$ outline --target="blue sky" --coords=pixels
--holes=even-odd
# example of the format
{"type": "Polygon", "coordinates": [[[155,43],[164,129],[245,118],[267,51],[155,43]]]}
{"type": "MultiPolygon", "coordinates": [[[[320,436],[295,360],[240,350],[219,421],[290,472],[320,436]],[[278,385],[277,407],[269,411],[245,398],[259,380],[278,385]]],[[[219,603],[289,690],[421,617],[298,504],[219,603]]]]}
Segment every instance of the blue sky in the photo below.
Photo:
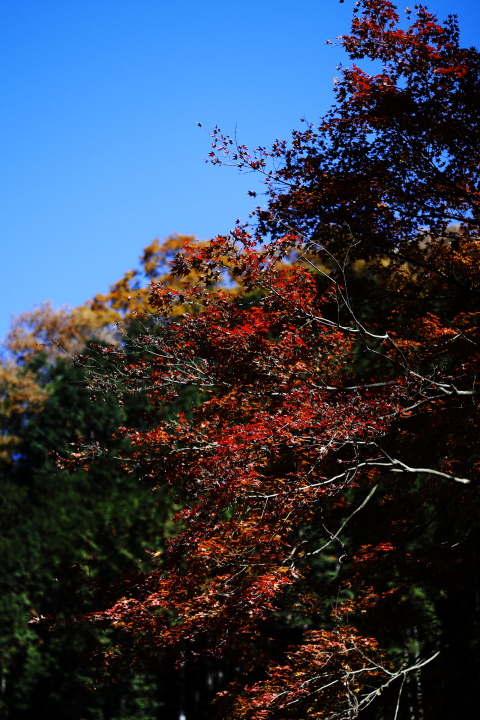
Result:
{"type": "MultiPolygon", "coordinates": [[[[0,4],[0,88],[2,103],[0,118],[0,268],[0,338],[6,335],[11,317],[50,299],[54,306],[79,304],[102,291],[136,264],[142,248],[156,238],[176,232],[207,238],[231,229],[237,217],[246,219],[253,204],[246,192],[257,184],[252,176],[239,176],[234,169],[213,167],[203,162],[209,151],[209,137],[196,123],[210,129],[216,124],[248,145],[267,144],[277,137],[286,138],[302,116],[314,121],[331,105],[335,66],[344,59],[339,48],[324,43],[348,31],[354,0],[254,0],[214,3],[137,0],[17,0],[0,4]]],[[[469,0],[436,0],[428,5],[442,20],[450,11],[459,14],[464,45],[479,45],[480,3],[469,0]]]]}

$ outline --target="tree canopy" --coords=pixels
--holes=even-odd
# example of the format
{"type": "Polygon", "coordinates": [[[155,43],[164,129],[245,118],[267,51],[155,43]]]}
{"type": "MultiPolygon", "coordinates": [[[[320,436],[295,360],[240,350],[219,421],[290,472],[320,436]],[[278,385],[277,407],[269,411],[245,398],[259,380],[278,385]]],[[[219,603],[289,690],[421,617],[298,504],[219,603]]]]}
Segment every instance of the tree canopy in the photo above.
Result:
{"type": "MultiPolygon", "coordinates": [[[[45,304],[15,319],[0,362],[0,424],[1,550],[0,717],[28,720],[38,716],[38,708],[51,717],[68,717],[74,720],[153,720],[177,699],[170,687],[177,681],[157,672],[129,674],[112,685],[94,688],[94,679],[88,674],[89,656],[104,639],[104,632],[84,623],[75,623],[76,632],[47,633],[28,621],[56,609],[65,626],[90,607],[94,597],[108,591],[108,584],[149,566],[150,553],[157,550],[159,541],[171,531],[172,502],[167,492],[152,493],[150,485],[116,467],[115,454],[126,449],[127,441],[122,438],[90,473],[80,470],[73,475],[56,467],[51,453],[68,454],[79,436],[91,443],[109,443],[119,425],[141,426],[150,407],[147,397],[133,395],[121,406],[105,397],[97,403],[86,388],[85,369],[72,358],[79,351],[89,352],[93,343],[121,347],[139,332],[137,311],[148,307],[148,282],[151,277],[163,277],[168,257],[195,239],[172,235],[163,242],[155,241],[143,251],[140,271],[130,271],[106,293],[77,308],[54,309],[45,304]]],[[[177,407],[187,411],[197,399],[193,388],[177,399],[177,407]]]]}
{"type": "MultiPolygon", "coordinates": [[[[460,47],[456,17],[442,24],[421,4],[401,18],[394,4],[385,0],[360,0],[356,5],[350,33],[339,39],[354,64],[338,70],[335,105],[319,123],[293,133],[292,140],[251,151],[215,129],[211,161],[265,174],[267,203],[255,211],[252,223],[200,246],[187,247],[172,263],[171,276],[181,287],[153,281],[150,295],[151,323],[129,348],[98,348],[96,358],[78,358],[90,371],[90,390],[123,398],[145,391],[153,408],[146,426],[118,428],[117,438],[128,438],[133,450],[122,458],[125,473],[134,470],[156,487],[169,487],[181,509],[175,517],[176,533],[158,552],[158,567],[142,575],[113,603],[98,604],[88,618],[120,632],[104,656],[111,673],[127,660],[136,665],[175,661],[181,665],[206,656],[223,659],[229,682],[214,700],[219,716],[240,720],[355,717],[362,709],[370,716],[448,718],[473,712],[479,666],[478,628],[479,528],[478,374],[479,368],[479,52],[460,47]],[[196,388],[202,400],[191,412],[164,416],[182,388],[196,388]],[[239,292],[215,286],[226,273],[237,281],[239,292]]],[[[94,467],[108,452],[109,443],[82,448],[61,463],[94,467]]]]}

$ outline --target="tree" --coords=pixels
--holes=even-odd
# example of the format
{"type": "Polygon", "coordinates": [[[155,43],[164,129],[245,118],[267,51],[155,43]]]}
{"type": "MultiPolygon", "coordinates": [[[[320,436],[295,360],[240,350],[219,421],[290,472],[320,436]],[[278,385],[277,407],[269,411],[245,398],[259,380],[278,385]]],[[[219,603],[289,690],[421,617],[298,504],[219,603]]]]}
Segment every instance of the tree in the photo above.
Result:
{"type": "Polygon", "coordinates": [[[116,689],[94,694],[81,660],[101,640],[95,628],[84,627],[73,635],[38,634],[28,620],[56,606],[66,619],[84,611],[91,595],[98,591],[102,583],[141,565],[155,545],[159,526],[166,525],[168,503],[165,497],[154,496],[133,477],[120,477],[109,467],[99,465],[91,474],[79,472],[73,477],[56,469],[49,452],[52,446],[67,453],[78,434],[98,441],[104,439],[131,414],[111,404],[94,406],[85,390],[83,370],[62,358],[51,365],[39,354],[30,360],[30,372],[44,390],[43,406],[32,413],[24,405],[22,412],[24,423],[19,428],[15,453],[9,464],[2,467],[1,478],[2,503],[0,513],[2,532],[0,543],[2,559],[1,578],[1,658],[2,685],[0,716],[27,720],[37,714],[39,704],[53,717],[65,714],[73,718],[122,718],[121,700],[131,708],[142,691],[144,696],[143,713],[128,717],[156,717],[147,710],[159,708],[161,688],[135,677],[139,692],[135,692],[131,677],[116,689]]]}
{"type": "MultiPolygon", "coordinates": [[[[139,664],[174,658],[181,664],[206,654],[226,659],[230,683],[215,699],[220,716],[237,719],[350,718],[365,708],[370,716],[448,718],[473,712],[480,664],[478,641],[479,515],[478,387],[479,131],[477,104],[480,54],[460,47],[456,19],[451,15],[443,26],[421,5],[405,29],[394,5],[386,0],[359,0],[349,34],[340,40],[352,59],[374,60],[374,75],[352,65],[336,83],[336,104],[320,123],[252,154],[216,129],[212,158],[266,175],[268,206],[257,210],[254,230],[239,224],[230,235],[184,251],[172,264],[172,278],[197,277],[176,290],[154,282],[149,301],[157,312],[151,326],[134,341],[135,354],[100,347],[99,354],[120,397],[145,390],[154,408],[149,427],[119,429],[134,447],[125,463],[159,487],[170,486],[180,505],[176,536],[161,550],[158,569],[148,572],[113,605],[97,606],[90,619],[121,631],[120,639],[104,655],[113,673],[118,656],[139,664]],[[204,401],[189,414],[167,419],[163,414],[182,387],[197,387],[204,401]],[[243,293],[210,288],[226,272],[237,279],[243,293]]],[[[78,450],[67,463],[93,464],[109,446],[78,450]]],[[[93,366],[89,377],[92,391],[102,392],[106,376],[93,366]]]]}
{"type": "MultiPolygon", "coordinates": [[[[139,311],[148,311],[149,281],[154,280],[167,282],[167,270],[172,259],[187,244],[201,245],[195,237],[172,234],[161,243],[156,239],[144,249],[140,258],[141,270],[128,270],[122,278],[111,286],[108,294],[98,294],[91,300],[76,308],[64,307],[55,309],[47,302],[14,318],[0,356],[0,463],[11,464],[21,442],[22,428],[26,427],[30,418],[41,409],[49,395],[43,367],[52,367],[61,356],[64,360],[85,350],[86,345],[94,339],[105,344],[121,345],[127,334],[133,334],[139,311]]],[[[182,284],[171,280],[178,288],[182,284]]]]}
{"type": "MultiPolygon", "coordinates": [[[[121,439],[94,471],[71,474],[56,469],[51,450],[67,455],[78,435],[93,443],[107,444],[118,425],[142,426],[150,405],[146,397],[130,396],[122,407],[110,401],[96,403],[90,397],[83,368],[70,357],[81,350],[88,352],[93,343],[124,345],[140,331],[135,313],[148,305],[147,281],[154,276],[163,277],[168,256],[196,239],[174,235],[162,243],[155,241],[142,252],[141,271],[130,271],[105,294],[80,307],[55,310],[46,304],[17,318],[6,341],[0,369],[0,422],[1,554],[0,717],[28,720],[37,716],[39,705],[48,716],[105,720],[152,720],[172,702],[169,678],[156,672],[128,674],[113,686],[94,688],[94,679],[89,676],[86,658],[105,639],[96,628],[77,623],[75,633],[37,633],[37,625],[28,621],[57,607],[65,622],[87,610],[94,596],[106,591],[108,584],[149,567],[149,553],[158,549],[159,538],[171,531],[172,504],[167,492],[154,492],[133,473],[127,474],[116,468],[114,456],[126,449],[127,440],[121,439]],[[128,304],[127,295],[133,296],[135,302],[128,304]]],[[[185,412],[197,399],[192,388],[176,402],[185,412]]]]}

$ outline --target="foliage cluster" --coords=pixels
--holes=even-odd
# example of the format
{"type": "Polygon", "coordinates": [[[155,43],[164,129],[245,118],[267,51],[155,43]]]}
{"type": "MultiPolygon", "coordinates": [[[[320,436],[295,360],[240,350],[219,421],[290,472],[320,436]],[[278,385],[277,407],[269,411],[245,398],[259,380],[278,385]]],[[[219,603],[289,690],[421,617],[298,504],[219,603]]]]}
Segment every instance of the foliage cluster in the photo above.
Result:
{"type": "MultiPolygon", "coordinates": [[[[473,712],[478,659],[479,457],[478,451],[479,291],[479,53],[460,47],[456,19],[451,15],[443,26],[423,5],[408,11],[405,27],[394,4],[385,0],[360,0],[356,5],[351,32],[340,40],[353,62],[336,81],[336,103],[319,124],[293,133],[292,140],[251,152],[215,129],[211,160],[266,175],[266,205],[256,210],[253,228],[243,225],[203,246],[187,248],[172,264],[172,278],[185,280],[180,290],[154,282],[149,299],[156,317],[153,327],[136,339],[135,356],[106,349],[99,354],[113,387],[123,398],[144,388],[155,410],[148,427],[121,429],[133,446],[128,463],[158,488],[170,487],[179,504],[178,531],[161,554],[161,564],[109,607],[98,607],[90,619],[122,631],[117,642],[104,653],[112,673],[118,656],[140,664],[174,658],[183,663],[210,655],[230,663],[231,682],[215,701],[221,716],[239,720],[354,717],[362,709],[372,716],[448,718],[473,712]],[[204,401],[188,415],[161,419],[182,387],[197,387],[204,401]],[[252,301],[221,288],[211,289],[227,271],[252,301]],[[380,70],[369,74],[354,63],[369,60],[380,70]],[[447,676],[448,695],[437,690],[447,676]]],[[[104,375],[87,359],[92,390],[102,392],[104,375]]],[[[89,448],[69,461],[96,464],[89,448]]]]}
{"type": "MultiPolygon", "coordinates": [[[[108,292],[81,307],[55,311],[47,304],[17,318],[5,343],[0,372],[0,477],[2,500],[0,512],[1,536],[1,678],[0,717],[22,720],[37,717],[39,705],[48,716],[95,720],[153,720],[168,703],[168,677],[157,672],[133,674],[111,686],[94,686],[95,678],[88,672],[89,656],[105,643],[108,635],[80,622],[76,632],[47,633],[28,621],[56,610],[65,624],[81,614],[121,576],[124,582],[149,565],[150,552],[156,551],[171,530],[172,502],[167,492],[154,492],[134,474],[122,473],[115,458],[128,446],[123,438],[91,472],[79,471],[72,475],[56,467],[51,451],[66,455],[79,437],[92,444],[108,444],[119,425],[141,426],[150,407],[146,397],[129,397],[122,407],[112,401],[96,402],[88,393],[84,369],[73,361],[73,353],[115,340],[117,348],[139,332],[137,312],[146,297],[149,278],[163,276],[170,257],[194,238],[171,236],[162,244],[155,240],[142,254],[142,271],[131,271],[108,292]],[[127,296],[134,296],[136,303],[129,303],[127,296]]],[[[195,399],[194,392],[185,393],[178,403],[185,411],[195,399]]]]}

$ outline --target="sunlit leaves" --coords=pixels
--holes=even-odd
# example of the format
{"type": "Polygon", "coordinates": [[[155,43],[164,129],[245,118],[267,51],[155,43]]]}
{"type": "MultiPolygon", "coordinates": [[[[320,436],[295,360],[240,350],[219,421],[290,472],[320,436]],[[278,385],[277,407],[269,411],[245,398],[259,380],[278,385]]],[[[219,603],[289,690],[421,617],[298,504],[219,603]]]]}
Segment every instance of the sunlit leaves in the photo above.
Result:
{"type": "MultiPolygon", "coordinates": [[[[145,648],[181,661],[206,653],[229,658],[237,677],[218,703],[231,718],[348,718],[439,656],[431,650],[432,637],[440,645],[438,598],[454,585],[442,555],[447,552],[464,576],[466,567],[456,548],[464,543],[473,559],[480,556],[476,542],[480,467],[478,455],[478,194],[478,52],[460,49],[455,19],[442,24],[421,5],[405,28],[394,4],[383,0],[359,1],[350,34],[341,39],[352,60],[369,59],[382,66],[374,75],[352,64],[336,83],[336,103],[319,124],[293,133],[292,141],[250,151],[215,128],[211,161],[261,173],[266,182],[268,204],[255,212],[256,226],[242,226],[207,243],[185,243],[172,261],[170,276],[161,278],[156,266],[157,246],[147,249],[144,259],[147,273],[154,281],[146,305],[150,324],[126,349],[99,348],[103,369],[97,371],[94,358],[78,359],[90,367],[90,386],[96,393],[147,394],[152,407],[144,426],[118,430],[134,448],[124,465],[158,487],[170,487],[179,508],[174,520],[177,533],[162,547],[160,568],[140,579],[118,603],[93,615],[125,631],[125,651],[134,644],[133,658],[145,648]],[[199,394],[186,413],[171,413],[178,392],[193,388],[199,394]],[[412,658],[409,639],[414,631],[419,638],[412,658]],[[283,640],[291,630],[296,632],[294,643],[283,640]]],[[[399,705],[389,697],[383,715],[396,717],[399,705]]]]}

